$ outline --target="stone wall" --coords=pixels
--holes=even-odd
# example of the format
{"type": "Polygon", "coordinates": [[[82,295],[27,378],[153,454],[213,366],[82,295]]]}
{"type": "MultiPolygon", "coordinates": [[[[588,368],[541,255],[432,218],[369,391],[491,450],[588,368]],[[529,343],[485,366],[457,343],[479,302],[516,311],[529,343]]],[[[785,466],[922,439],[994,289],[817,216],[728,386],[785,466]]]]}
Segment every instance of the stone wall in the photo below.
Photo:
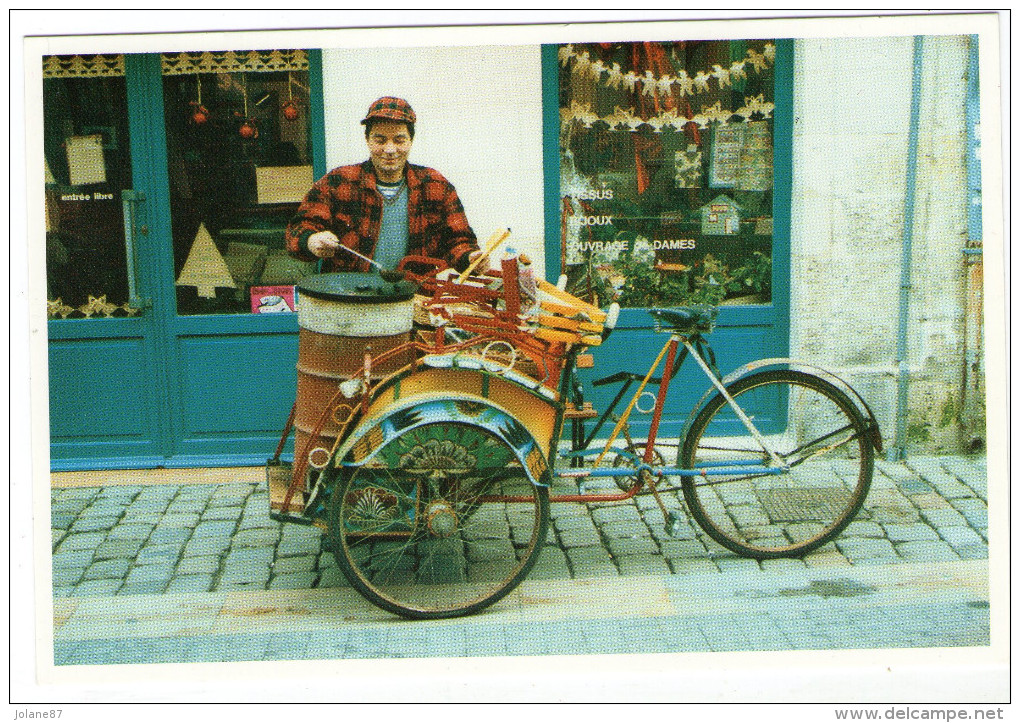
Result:
{"type": "MultiPolygon", "coordinates": [[[[862,392],[878,416],[887,445],[900,444],[895,438],[897,407],[897,350],[913,60],[912,37],[797,40],[795,55],[792,228],[791,354],[836,371],[862,392]]],[[[962,36],[924,37],[908,331],[909,398],[905,447],[911,451],[957,451],[984,430],[962,428],[966,327],[967,264],[962,251],[967,239],[965,99],[968,39],[962,36]]]]}

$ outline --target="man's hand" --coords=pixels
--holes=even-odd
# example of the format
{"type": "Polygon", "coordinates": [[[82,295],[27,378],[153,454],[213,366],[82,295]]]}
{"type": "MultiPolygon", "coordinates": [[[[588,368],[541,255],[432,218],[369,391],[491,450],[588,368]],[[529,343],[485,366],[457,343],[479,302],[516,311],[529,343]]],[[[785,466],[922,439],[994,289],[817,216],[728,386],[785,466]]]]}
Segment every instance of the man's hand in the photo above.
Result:
{"type": "Polygon", "coordinates": [[[329,230],[315,233],[309,236],[308,241],[308,248],[311,253],[320,258],[328,258],[333,257],[340,248],[341,243],[338,237],[329,230]]]}

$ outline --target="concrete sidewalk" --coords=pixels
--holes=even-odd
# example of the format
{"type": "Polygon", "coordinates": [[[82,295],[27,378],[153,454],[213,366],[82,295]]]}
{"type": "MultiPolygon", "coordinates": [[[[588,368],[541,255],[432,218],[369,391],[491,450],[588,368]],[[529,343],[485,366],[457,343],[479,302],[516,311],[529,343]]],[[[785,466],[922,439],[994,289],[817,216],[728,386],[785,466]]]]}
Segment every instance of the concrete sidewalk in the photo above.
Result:
{"type": "Polygon", "coordinates": [[[478,615],[450,620],[417,622],[397,619],[374,607],[349,588],[177,594],[58,599],[54,604],[54,665],[85,665],[290,660],[761,651],[980,646],[989,644],[987,569],[983,561],[952,562],[859,567],[840,570],[640,576],[577,580],[527,580],[505,600],[478,615]]]}
{"type": "MultiPolygon", "coordinates": [[[[565,653],[987,645],[989,641],[987,491],[984,459],[968,457],[911,458],[904,463],[879,462],[864,512],[836,541],[801,560],[756,561],[732,555],[690,525],[677,538],[665,535],[661,512],[650,496],[618,504],[554,504],[550,535],[534,570],[517,593],[481,616],[439,623],[406,623],[378,610],[350,589],[315,528],[280,524],[268,518],[268,495],[259,470],[114,473],[89,478],[58,476],[52,491],[52,519],[55,663],[69,664],[449,655],[515,655],[565,653]]],[[[677,497],[670,508],[683,509],[677,497]]]]}

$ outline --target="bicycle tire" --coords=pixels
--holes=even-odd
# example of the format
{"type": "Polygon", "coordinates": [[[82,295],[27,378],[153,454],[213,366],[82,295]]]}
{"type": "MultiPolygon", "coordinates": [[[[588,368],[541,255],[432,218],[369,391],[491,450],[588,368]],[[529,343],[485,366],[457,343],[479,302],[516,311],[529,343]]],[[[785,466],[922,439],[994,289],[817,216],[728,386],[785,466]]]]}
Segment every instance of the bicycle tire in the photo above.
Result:
{"type": "MultiPolygon", "coordinates": [[[[775,370],[757,373],[734,382],[726,389],[778,453],[791,459],[789,469],[782,474],[704,475],[683,477],[682,490],[691,515],[712,539],[733,552],[757,559],[803,556],[833,540],[859,514],[870,487],[875,462],[868,422],[845,393],[824,379],[796,370],[775,370]]],[[[699,411],[682,445],[679,462],[685,469],[697,469],[700,465],[732,459],[745,462],[771,463],[762,446],[735,417],[727,419],[729,404],[719,392],[699,411]]]]}
{"type": "Polygon", "coordinates": [[[436,619],[473,614],[501,600],[523,580],[534,565],[549,530],[549,488],[533,485],[506,443],[482,428],[462,423],[434,422],[417,428],[389,442],[370,463],[338,475],[329,508],[329,536],[338,565],[354,588],[377,607],[409,619],[436,619]],[[497,495],[527,498],[527,502],[509,502],[490,499],[497,495]],[[452,470],[450,460],[463,469],[452,470]]]}

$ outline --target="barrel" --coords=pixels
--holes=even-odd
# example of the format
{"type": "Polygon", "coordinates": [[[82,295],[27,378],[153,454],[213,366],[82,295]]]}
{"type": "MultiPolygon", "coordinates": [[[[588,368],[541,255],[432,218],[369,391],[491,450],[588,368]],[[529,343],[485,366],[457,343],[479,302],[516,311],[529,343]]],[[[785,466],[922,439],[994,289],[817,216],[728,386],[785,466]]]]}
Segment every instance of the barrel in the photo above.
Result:
{"type": "MultiPolygon", "coordinates": [[[[295,432],[295,456],[319,447],[331,449],[347,413],[343,408],[335,412],[328,407],[340,384],[354,376],[363,375],[365,354],[376,357],[409,341],[412,329],[414,285],[404,281],[391,283],[372,273],[332,273],[307,277],[297,284],[298,298],[299,350],[297,366],[297,391],[294,422],[295,432]],[[326,419],[314,441],[308,444],[325,413],[326,419]]],[[[414,354],[409,350],[371,368],[371,377],[378,379],[411,363],[414,354]]],[[[318,465],[326,461],[320,453],[315,460],[318,465]]],[[[338,402],[352,404],[353,400],[342,398],[338,402]]]]}

